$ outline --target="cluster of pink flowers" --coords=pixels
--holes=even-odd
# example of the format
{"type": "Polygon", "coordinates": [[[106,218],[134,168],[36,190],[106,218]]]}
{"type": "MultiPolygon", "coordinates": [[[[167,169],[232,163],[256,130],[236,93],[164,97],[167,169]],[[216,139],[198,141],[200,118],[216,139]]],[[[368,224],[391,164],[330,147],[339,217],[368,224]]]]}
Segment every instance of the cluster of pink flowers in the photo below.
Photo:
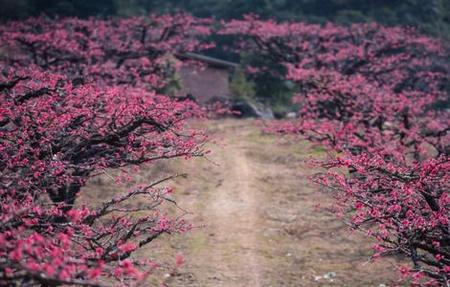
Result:
{"type": "Polygon", "coordinates": [[[12,22],[0,28],[2,43],[6,43],[11,50],[20,52],[10,54],[7,60],[9,64],[15,64],[26,65],[33,64],[49,71],[66,74],[70,74],[70,78],[85,82],[93,80],[108,85],[118,85],[138,86],[149,89],[163,88],[168,75],[177,65],[168,61],[167,57],[192,51],[206,49],[212,46],[202,39],[211,33],[209,26],[210,20],[206,19],[198,19],[186,14],[171,15],[153,16],[111,20],[66,18],[56,21],[40,17],[18,22],[12,22]]]}
{"type": "MultiPolygon", "coordinates": [[[[448,103],[448,89],[449,53],[442,43],[437,40],[419,34],[411,28],[390,28],[375,24],[356,24],[348,28],[332,24],[314,25],[299,23],[281,23],[260,20],[252,15],[243,20],[234,20],[224,24],[221,33],[240,36],[239,47],[254,50],[256,54],[284,68],[283,78],[295,82],[298,90],[295,100],[300,107],[298,120],[272,125],[270,131],[300,134],[312,141],[325,145],[336,156],[320,163],[330,171],[315,178],[315,181],[329,189],[336,198],[336,209],[345,214],[353,227],[365,230],[379,241],[375,255],[401,253],[412,259],[412,267],[402,268],[404,276],[414,283],[435,286],[449,284],[450,276],[450,184],[450,114],[438,106],[448,103]]],[[[264,70],[262,67],[251,67],[252,71],[264,70]]]]}
{"type": "MultiPolygon", "coordinates": [[[[150,243],[161,234],[187,231],[191,226],[181,218],[170,218],[157,209],[166,200],[172,189],[158,186],[172,177],[134,188],[127,192],[93,206],[79,206],[76,200],[89,178],[111,169],[131,168],[161,159],[198,156],[204,153],[203,147],[206,137],[199,131],[188,130],[184,124],[187,119],[202,116],[202,110],[192,101],[179,101],[160,94],[177,65],[173,55],[208,47],[199,40],[210,33],[207,20],[199,20],[187,15],[153,16],[118,20],[78,19],[51,20],[43,18],[8,23],[0,28],[0,41],[9,56],[0,60],[0,285],[48,286],[69,285],[98,286],[101,279],[110,278],[128,286],[145,279],[158,264],[149,260],[138,260],[132,253],[150,243]],[[138,205],[129,203],[133,200],[140,200],[138,205]]],[[[125,172],[119,181],[129,177],[125,172]]]]}

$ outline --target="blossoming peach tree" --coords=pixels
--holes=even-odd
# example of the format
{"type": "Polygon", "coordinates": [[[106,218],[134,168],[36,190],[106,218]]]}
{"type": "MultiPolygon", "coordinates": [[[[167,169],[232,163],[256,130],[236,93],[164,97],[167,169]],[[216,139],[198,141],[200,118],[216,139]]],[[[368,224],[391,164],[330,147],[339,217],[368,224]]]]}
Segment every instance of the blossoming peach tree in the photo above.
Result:
{"type": "Polygon", "coordinates": [[[332,191],[336,198],[336,210],[345,216],[352,227],[364,230],[379,241],[375,248],[375,257],[384,254],[404,254],[412,260],[412,267],[400,266],[403,278],[419,285],[450,286],[450,157],[450,115],[443,107],[448,104],[449,70],[449,52],[441,42],[419,34],[411,28],[389,28],[376,24],[356,24],[349,27],[327,24],[322,26],[302,23],[279,23],[270,20],[264,21],[248,15],[244,20],[234,20],[224,23],[221,33],[239,38],[237,49],[251,50],[269,66],[279,66],[274,70],[269,70],[265,66],[247,66],[250,76],[257,77],[265,73],[294,82],[297,87],[296,101],[300,107],[298,120],[272,125],[269,129],[275,132],[300,134],[311,141],[325,145],[334,153],[333,157],[320,163],[329,172],[315,176],[313,180],[332,191]]]}
{"type": "Polygon", "coordinates": [[[0,286],[54,286],[65,285],[98,286],[116,280],[119,284],[128,286],[145,279],[158,263],[136,257],[132,254],[164,233],[184,232],[191,226],[181,218],[172,218],[159,211],[158,206],[167,201],[171,189],[159,185],[175,176],[160,179],[138,186],[123,194],[119,194],[97,206],[80,206],[76,200],[89,179],[109,169],[119,169],[147,164],[160,159],[199,156],[204,153],[203,144],[207,138],[200,132],[186,129],[185,120],[203,115],[198,106],[189,100],[177,101],[161,94],[171,70],[164,66],[164,56],[204,48],[199,39],[208,34],[207,21],[195,19],[186,15],[172,16],[153,16],[123,20],[71,19],[52,20],[41,18],[7,24],[0,29],[0,36],[5,53],[10,53],[0,63],[0,286]],[[140,205],[128,204],[133,200],[140,200],[140,205]]]}
{"type": "Polygon", "coordinates": [[[18,53],[11,52],[7,62],[22,65],[34,64],[46,70],[66,74],[73,80],[87,82],[94,80],[109,85],[117,85],[140,86],[145,88],[154,89],[162,88],[166,83],[167,78],[175,67],[171,67],[166,59],[168,55],[173,55],[208,48],[212,46],[203,39],[211,33],[208,19],[198,19],[186,14],[164,15],[111,20],[66,18],[57,21],[41,17],[18,22],[12,22],[1,28],[2,42],[7,44],[10,50],[22,52],[18,53]]]}

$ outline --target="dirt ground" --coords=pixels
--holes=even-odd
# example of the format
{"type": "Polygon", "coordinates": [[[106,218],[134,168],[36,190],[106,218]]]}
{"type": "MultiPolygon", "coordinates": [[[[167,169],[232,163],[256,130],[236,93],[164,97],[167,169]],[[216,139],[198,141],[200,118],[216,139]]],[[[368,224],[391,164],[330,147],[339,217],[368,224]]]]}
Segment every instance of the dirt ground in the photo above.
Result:
{"type": "MultiPolygon", "coordinates": [[[[317,205],[326,206],[330,204],[330,198],[310,182],[307,178],[315,172],[305,161],[312,157],[322,156],[324,152],[305,143],[263,134],[254,120],[222,120],[203,123],[217,143],[208,146],[212,153],[206,158],[197,158],[189,161],[181,160],[158,164],[136,176],[142,181],[174,172],[190,174],[188,178],[177,178],[173,183],[176,189],[175,198],[180,206],[191,213],[185,217],[195,225],[194,229],[184,235],[166,236],[147,248],[141,255],[173,262],[176,254],[183,254],[186,260],[184,266],[176,272],[163,271],[162,279],[155,277],[149,284],[173,286],[227,286],[231,287],[260,286],[389,286],[397,276],[392,259],[382,259],[375,262],[368,262],[372,242],[364,236],[350,231],[332,214],[317,205]]],[[[108,193],[108,184],[102,183],[101,191],[108,193]]]]}

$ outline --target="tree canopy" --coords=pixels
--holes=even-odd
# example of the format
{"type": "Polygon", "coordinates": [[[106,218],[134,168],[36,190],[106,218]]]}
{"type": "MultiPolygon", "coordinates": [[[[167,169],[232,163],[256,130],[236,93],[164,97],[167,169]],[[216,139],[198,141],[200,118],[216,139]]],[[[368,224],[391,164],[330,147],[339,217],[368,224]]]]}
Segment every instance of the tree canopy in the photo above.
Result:
{"type": "Polygon", "coordinates": [[[127,16],[139,14],[151,13],[173,12],[181,10],[186,11],[200,17],[214,17],[220,19],[230,19],[239,18],[246,14],[253,13],[257,14],[264,18],[274,18],[278,20],[290,20],[320,23],[328,21],[337,22],[341,24],[346,24],[358,22],[370,22],[374,21],[388,25],[412,25],[418,27],[425,33],[446,37],[450,34],[450,0],[431,0],[427,1],[413,0],[385,0],[373,1],[351,0],[277,0],[273,1],[263,0],[193,0],[187,1],[165,0],[105,0],[93,1],[81,0],[77,1],[63,0],[19,0],[15,1],[7,0],[0,0],[3,8],[0,16],[2,20],[38,15],[44,13],[52,16],[56,15],[81,17],[118,15],[127,16]]]}

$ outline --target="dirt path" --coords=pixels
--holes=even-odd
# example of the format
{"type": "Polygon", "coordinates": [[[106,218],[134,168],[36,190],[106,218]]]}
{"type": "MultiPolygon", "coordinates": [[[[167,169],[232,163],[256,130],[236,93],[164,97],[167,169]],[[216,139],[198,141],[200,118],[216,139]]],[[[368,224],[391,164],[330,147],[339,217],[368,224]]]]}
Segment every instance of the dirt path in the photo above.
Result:
{"type": "Polygon", "coordinates": [[[307,144],[262,134],[254,121],[227,120],[208,123],[207,127],[220,144],[210,146],[212,153],[208,161],[202,159],[174,164],[168,169],[187,172],[191,175],[188,179],[177,180],[178,193],[177,201],[193,213],[189,219],[197,225],[203,226],[179,238],[170,238],[170,246],[186,256],[186,264],[174,278],[170,278],[165,282],[170,286],[225,286],[229,287],[260,286],[377,286],[388,283],[395,273],[388,261],[373,264],[367,262],[370,252],[371,242],[359,235],[350,233],[333,215],[316,206],[327,206],[330,202],[329,196],[317,191],[317,187],[312,185],[307,178],[315,172],[304,161],[309,158],[320,156],[322,151],[307,144]]]}
{"type": "Polygon", "coordinates": [[[176,254],[182,253],[186,259],[185,265],[175,273],[168,270],[163,282],[168,286],[224,286],[228,287],[311,286],[387,286],[396,273],[389,260],[372,264],[367,262],[372,242],[360,235],[350,233],[335,216],[316,206],[327,206],[330,202],[329,196],[320,192],[309,181],[307,177],[315,172],[304,161],[309,158],[321,156],[324,152],[305,143],[262,134],[255,121],[224,120],[204,124],[218,143],[209,146],[212,152],[208,159],[180,160],[155,166],[141,175],[143,183],[150,177],[184,171],[190,175],[187,179],[180,178],[175,181],[177,203],[193,213],[186,218],[197,226],[184,236],[168,236],[159,241],[158,245],[153,245],[144,253],[151,258],[166,259],[171,263],[176,254]]]}
{"type": "Polygon", "coordinates": [[[236,286],[244,284],[247,286],[259,286],[261,270],[255,249],[256,243],[257,216],[258,201],[254,187],[253,182],[255,179],[249,164],[248,159],[241,147],[234,144],[226,148],[231,152],[223,157],[219,165],[224,171],[224,178],[219,181],[216,191],[216,196],[210,198],[211,202],[207,203],[207,208],[204,212],[205,217],[209,218],[208,229],[212,237],[214,236],[213,244],[210,249],[212,252],[209,264],[223,267],[219,271],[224,280],[224,286],[236,286]],[[232,252],[236,260],[223,260],[230,255],[230,245],[235,245],[235,252],[232,252]],[[249,275],[245,276],[235,276],[243,273],[249,275]],[[224,265],[223,262],[230,262],[224,265]]]}

